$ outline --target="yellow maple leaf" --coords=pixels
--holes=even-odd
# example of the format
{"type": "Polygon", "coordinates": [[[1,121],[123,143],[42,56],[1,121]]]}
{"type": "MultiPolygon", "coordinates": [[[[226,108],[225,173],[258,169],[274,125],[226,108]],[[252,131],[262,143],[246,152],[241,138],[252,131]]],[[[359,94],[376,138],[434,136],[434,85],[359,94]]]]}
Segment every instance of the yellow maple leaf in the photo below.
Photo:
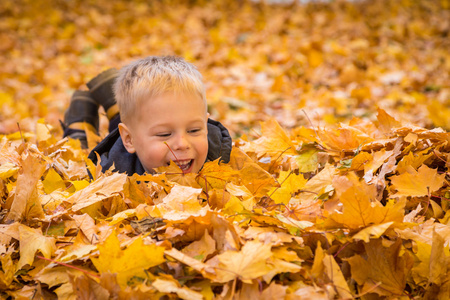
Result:
{"type": "Polygon", "coordinates": [[[350,170],[359,171],[364,169],[366,164],[369,163],[373,160],[373,155],[367,152],[361,152],[355,156],[352,160],[351,166],[350,170]]]}
{"type": "Polygon", "coordinates": [[[3,255],[0,258],[1,267],[0,272],[0,289],[5,290],[9,288],[14,279],[14,276],[16,268],[15,269],[14,263],[11,256],[13,251],[13,248],[9,248],[7,252],[6,250],[3,255]]]}
{"type": "Polygon", "coordinates": [[[157,278],[152,284],[152,286],[160,292],[163,293],[176,293],[181,299],[190,300],[202,300],[204,296],[200,293],[192,290],[187,287],[180,287],[178,282],[173,279],[157,278]]]}
{"type": "Polygon", "coordinates": [[[385,207],[378,202],[370,202],[370,195],[368,195],[362,190],[354,186],[346,190],[341,196],[340,200],[343,205],[343,212],[338,212],[334,213],[330,216],[332,220],[349,228],[356,229],[362,227],[389,222],[391,221],[396,222],[402,222],[404,214],[404,208],[406,201],[405,199],[393,204],[389,202],[385,207]]]}
{"type": "Polygon", "coordinates": [[[5,180],[12,176],[16,175],[18,173],[19,169],[19,167],[15,165],[16,164],[9,162],[7,162],[0,165],[0,179],[5,180]]]}
{"type": "Polygon", "coordinates": [[[177,166],[175,162],[171,161],[170,162],[169,166],[165,166],[159,167],[155,169],[158,173],[165,173],[168,179],[174,182],[184,186],[189,186],[197,188],[201,186],[196,182],[196,177],[199,176],[195,173],[185,173],[177,166]]]}
{"type": "Polygon", "coordinates": [[[417,170],[420,166],[424,164],[428,159],[434,155],[434,153],[432,152],[428,154],[424,154],[430,150],[428,149],[416,153],[410,152],[399,161],[396,169],[399,174],[405,173],[407,171],[407,167],[410,166],[417,170]]]}
{"type": "Polygon", "coordinates": [[[338,293],[342,299],[349,299],[353,298],[350,289],[346,280],[339,266],[333,256],[326,253],[323,258],[324,271],[330,281],[334,284],[337,289],[338,293]]]}
{"type": "Polygon", "coordinates": [[[412,166],[406,167],[406,172],[402,174],[395,176],[391,176],[391,182],[393,186],[397,191],[397,193],[393,195],[394,197],[407,196],[417,196],[415,197],[425,196],[441,188],[444,182],[445,174],[439,175],[436,169],[432,169],[425,165],[423,165],[416,171],[412,166]]]}
{"type": "Polygon", "coordinates": [[[285,171],[281,171],[278,180],[280,184],[280,188],[276,187],[271,189],[269,193],[270,197],[274,200],[275,203],[282,203],[287,204],[293,195],[294,194],[304,187],[307,181],[301,174],[297,175],[291,172],[285,171]]]}
{"type": "Polygon", "coordinates": [[[326,164],[324,168],[317,174],[309,180],[308,180],[303,189],[306,193],[302,193],[297,197],[302,201],[310,201],[324,194],[330,193],[334,189],[332,185],[333,179],[336,172],[336,168],[330,164],[326,164]]]}
{"type": "Polygon", "coordinates": [[[20,224],[18,228],[19,233],[20,251],[20,258],[16,268],[16,271],[20,269],[27,264],[32,265],[33,263],[36,252],[39,251],[45,256],[43,257],[49,258],[53,255],[56,249],[55,243],[55,239],[52,237],[46,237],[42,235],[41,229],[34,229],[24,225],[20,224]]]}
{"type": "Polygon", "coordinates": [[[48,194],[58,189],[62,190],[66,188],[64,182],[59,174],[52,168],[47,172],[47,174],[44,180],[43,181],[44,191],[48,194]]]}
{"type": "Polygon", "coordinates": [[[320,152],[316,149],[309,149],[302,151],[302,153],[296,156],[295,157],[295,162],[298,168],[298,171],[302,173],[313,172],[317,170],[319,166],[318,161],[318,152],[320,152]]]}
{"type": "Polygon", "coordinates": [[[231,181],[235,181],[238,174],[238,171],[232,169],[231,165],[225,164],[219,164],[219,159],[211,162],[204,163],[203,167],[199,173],[197,178],[197,182],[205,189],[209,190],[215,188],[220,189],[224,189],[226,183],[231,181]]]}
{"type": "Polygon", "coordinates": [[[240,251],[227,251],[217,256],[220,262],[219,266],[216,270],[218,282],[227,282],[238,278],[244,282],[251,283],[251,279],[255,279],[268,273],[275,267],[269,264],[268,263],[268,259],[272,257],[271,246],[269,245],[254,241],[250,241],[245,244],[240,251]]]}
{"type": "Polygon", "coordinates": [[[440,286],[446,277],[447,269],[447,264],[446,262],[449,256],[449,251],[448,247],[444,247],[445,239],[434,230],[433,229],[432,238],[432,243],[430,244],[418,240],[414,240],[417,244],[417,252],[414,253],[415,259],[415,264],[411,271],[412,278],[414,279],[415,283],[419,285],[425,283],[431,284],[432,283],[440,286]]]}
{"type": "Polygon", "coordinates": [[[167,196],[163,198],[162,202],[154,207],[155,213],[158,213],[157,217],[162,217],[165,219],[174,221],[179,220],[184,220],[192,216],[196,216],[205,215],[209,207],[202,207],[197,197],[201,194],[202,190],[191,187],[184,186],[180,185],[175,185],[167,196]],[[157,208],[158,212],[155,212],[157,208]]]}
{"type": "Polygon", "coordinates": [[[256,163],[246,154],[239,148],[233,147],[230,160],[230,165],[233,169],[238,170],[242,184],[246,186],[249,191],[256,196],[261,196],[265,195],[268,190],[276,184],[275,179],[266,171],[262,168],[256,163]]]}
{"type": "Polygon", "coordinates": [[[70,197],[66,201],[72,204],[72,211],[77,211],[99,202],[112,196],[117,195],[122,191],[127,178],[127,174],[115,173],[109,176],[102,175],[95,181],[85,188],[76,192],[70,197]]]}
{"type": "Polygon", "coordinates": [[[106,240],[104,243],[98,246],[100,254],[98,258],[91,257],[91,261],[100,273],[108,272],[111,273],[117,273],[117,281],[122,288],[125,288],[132,277],[136,277],[144,279],[147,278],[145,270],[164,262],[164,248],[153,244],[149,245],[144,245],[142,237],[138,237],[135,241],[124,250],[121,249],[119,239],[114,231],[106,240]]]}
{"type": "Polygon", "coordinates": [[[389,222],[370,226],[363,229],[356,234],[352,237],[355,240],[362,240],[367,243],[368,243],[371,237],[374,238],[378,238],[395,222],[389,222]]]}

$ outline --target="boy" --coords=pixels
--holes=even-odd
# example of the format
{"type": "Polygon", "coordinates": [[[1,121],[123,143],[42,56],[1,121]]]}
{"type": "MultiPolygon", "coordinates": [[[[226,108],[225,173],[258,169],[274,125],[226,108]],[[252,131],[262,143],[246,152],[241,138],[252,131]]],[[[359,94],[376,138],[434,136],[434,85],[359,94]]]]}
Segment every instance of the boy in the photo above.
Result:
{"type": "Polygon", "coordinates": [[[178,57],[168,56],[151,56],[131,63],[118,71],[111,69],[102,73],[88,83],[89,92],[76,91],[71,100],[71,104],[65,116],[66,127],[64,135],[80,139],[85,146],[86,139],[83,129],[98,131],[98,105],[103,106],[110,121],[110,134],[91,151],[89,158],[97,164],[96,152],[101,156],[102,171],[108,170],[114,163],[115,171],[128,173],[128,175],[148,173],[153,173],[155,168],[168,165],[172,159],[185,173],[199,172],[205,161],[220,158],[224,162],[229,162],[232,142],[227,129],[221,124],[208,118],[205,89],[201,75],[193,65],[178,57]]]}

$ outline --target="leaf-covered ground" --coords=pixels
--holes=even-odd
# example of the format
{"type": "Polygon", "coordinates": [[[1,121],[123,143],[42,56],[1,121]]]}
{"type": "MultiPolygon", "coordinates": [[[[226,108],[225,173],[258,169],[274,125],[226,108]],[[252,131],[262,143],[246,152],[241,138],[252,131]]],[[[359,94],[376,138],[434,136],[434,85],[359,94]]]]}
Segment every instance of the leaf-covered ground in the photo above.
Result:
{"type": "MultiPolygon", "coordinates": [[[[0,133],[0,205],[0,298],[147,299],[163,297],[189,299],[438,299],[450,299],[450,225],[449,150],[450,130],[450,5],[448,1],[370,1],[272,5],[242,1],[22,1],[4,0],[0,5],[0,133]],[[205,78],[211,115],[225,124],[233,134],[235,143],[230,164],[207,163],[199,174],[184,174],[174,165],[160,170],[159,174],[127,177],[116,173],[101,174],[77,141],[62,139],[59,124],[74,89],[86,89],[85,83],[105,68],[120,67],[138,57],[163,54],[180,54],[198,66],[205,78]],[[87,167],[94,178],[88,178],[87,167]]],[[[101,136],[106,136],[107,120],[102,114],[101,136]]]]}

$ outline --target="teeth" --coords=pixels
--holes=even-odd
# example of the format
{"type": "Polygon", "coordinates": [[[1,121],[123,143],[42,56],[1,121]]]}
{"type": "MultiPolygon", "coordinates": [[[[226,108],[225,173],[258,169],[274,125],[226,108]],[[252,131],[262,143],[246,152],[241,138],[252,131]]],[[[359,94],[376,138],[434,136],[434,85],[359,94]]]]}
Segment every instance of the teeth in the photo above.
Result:
{"type": "Polygon", "coordinates": [[[192,160],[179,160],[175,162],[182,170],[186,170],[189,169],[190,166],[192,162],[192,160]]]}

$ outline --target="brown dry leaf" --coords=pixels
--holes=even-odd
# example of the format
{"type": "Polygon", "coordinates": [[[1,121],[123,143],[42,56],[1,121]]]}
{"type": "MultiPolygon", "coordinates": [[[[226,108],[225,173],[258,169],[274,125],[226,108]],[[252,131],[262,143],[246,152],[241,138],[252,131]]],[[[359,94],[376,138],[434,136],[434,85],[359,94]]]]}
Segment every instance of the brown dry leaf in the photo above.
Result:
{"type": "Polygon", "coordinates": [[[197,241],[194,242],[182,249],[182,252],[187,255],[201,261],[205,261],[208,256],[209,255],[213,253],[216,249],[216,244],[214,238],[213,240],[206,229],[204,234],[201,240],[197,241]]]}
{"type": "Polygon", "coordinates": [[[281,300],[285,299],[286,295],[286,291],[287,287],[279,284],[272,283],[266,288],[262,292],[257,282],[252,284],[244,284],[239,293],[235,296],[236,300],[258,299],[267,300],[281,300]]]}
{"type": "Polygon", "coordinates": [[[75,220],[77,228],[79,228],[84,235],[90,243],[94,244],[98,243],[97,233],[98,229],[96,227],[94,219],[92,219],[88,214],[85,214],[81,215],[74,215],[71,217],[75,220]]]}
{"type": "Polygon", "coordinates": [[[179,251],[174,248],[165,251],[164,253],[177,260],[189,266],[198,272],[202,274],[205,278],[214,279],[215,277],[215,272],[214,268],[209,265],[189,256],[179,251]]]}
{"type": "MultiPolygon", "coordinates": [[[[111,293],[103,287],[96,281],[86,276],[75,276],[71,275],[70,278],[71,285],[75,293],[76,291],[76,299],[93,299],[104,300],[111,299],[111,293]]],[[[59,293],[57,293],[58,297],[67,297],[67,295],[62,295],[61,287],[58,287],[59,293]]]]}
{"type": "Polygon", "coordinates": [[[76,299],[75,295],[75,291],[70,283],[70,276],[81,276],[84,274],[82,271],[63,267],[64,266],[58,266],[51,268],[46,268],[39,272],[35,277],[41,282],[46,284],[50,287],[58,286],[58,290],[57,295],[60,297],[64,296],[66,298],[72,299],[76,299]]]}
{"type": "Polygon", "coordinates": [[[23,171],[18,177],[17,181],[15,197],[7,217],[6,221],[20,221],[23,219],[29,220],[34,218],[43,219],[45,216],[41,204],[37,190],[37,184],[46,167],[44,161],[39,157],[30,153],[28,153],[21,163],[23,171]]]}
{"type": "Polygon", "coordinates": [[[407,276],[412,266],[412,260],[409,254],[405,253],[400,255],[402,244],[400,239],[387,247],[383,246],[382,240],[373,240],[369,243],[364,245],[367,254],[367,258],[357,255],[347,259],[351,267],[352,276],[362,288],[361,293],[367,292],[376,293],[381,296],[386,295],[395,295],[400,296],[404,294],[404,289],[406,284],[407,276]]]}

